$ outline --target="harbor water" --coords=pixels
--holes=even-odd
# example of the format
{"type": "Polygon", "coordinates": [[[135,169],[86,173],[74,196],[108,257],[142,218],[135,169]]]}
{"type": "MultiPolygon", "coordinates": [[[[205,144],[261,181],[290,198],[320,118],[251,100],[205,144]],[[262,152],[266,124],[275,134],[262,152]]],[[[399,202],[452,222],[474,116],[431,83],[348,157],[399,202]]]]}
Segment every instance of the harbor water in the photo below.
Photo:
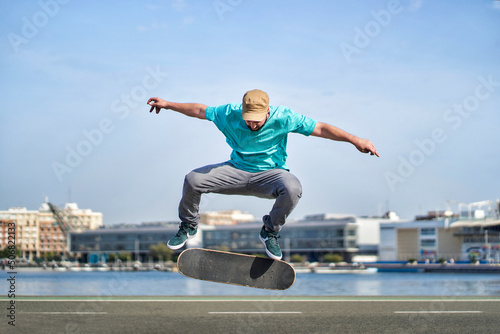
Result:
{"type": "MultiPolygon", "coordinates": [[[[126,272],[115,271],[63,272],[48,270],[19,270],[16,274],[16,295],[21,296],[51,295],[56,296],[180,296],[255,295],[278,296],[282,295],[313,296],[489,296],[500,295],[500,274],[464,273],[458,274],[448,273],[382,273],[376,272],[321,274],[315,273],[297,273],[295,284],[290,289],[282,291],[265,290],[203,281],[187,278],[176,272],[150,271],[126,272]]],[[[8,278],[7,272],[3,271],[4,278],[8,278]]]]}

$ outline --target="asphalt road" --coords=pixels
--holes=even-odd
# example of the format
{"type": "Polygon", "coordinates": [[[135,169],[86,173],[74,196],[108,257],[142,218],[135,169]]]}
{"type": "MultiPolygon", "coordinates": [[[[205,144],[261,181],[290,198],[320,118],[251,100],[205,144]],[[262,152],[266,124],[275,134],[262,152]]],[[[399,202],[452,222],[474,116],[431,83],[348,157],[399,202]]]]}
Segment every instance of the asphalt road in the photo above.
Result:
{"type": "Polygon", "coordinates": [[[219,297],[79,297],[16,297],[15,302],[15,327],[8,324],[10,300],[5,296],[0,298],[4,314],[0,329],[1,333],[186,333],[399,333],[498,333],[500,326],[500,297],[319,297],[301,296],[239,297],[235,296],[219,297]]]}

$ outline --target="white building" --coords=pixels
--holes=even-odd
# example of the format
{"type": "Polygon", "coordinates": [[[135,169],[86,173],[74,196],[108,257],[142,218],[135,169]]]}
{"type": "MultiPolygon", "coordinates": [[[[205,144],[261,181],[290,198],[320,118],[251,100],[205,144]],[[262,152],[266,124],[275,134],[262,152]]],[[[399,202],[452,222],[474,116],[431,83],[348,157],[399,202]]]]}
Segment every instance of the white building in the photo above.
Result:
{"type": "Polygon", "coordinates": [[[229,210],[227,211],[212,211],[200,213],[200,223],[208,225],[234,225],[240,223],[251,222],[255,222],[255,217],[249,213],[243,212],[239,210],[229,210]]]}
{"type": "MultiPolygon", "coordinates": [[[[38,210],[29,210],[24,207],[9,208],[8,210],[0,210],[0,225],[2,226],[0,238],[0,248],[5,248],[8,244],[8,234],[5,228],[10,222],[15,224],[14,232],[15,238],[15,243],[21,252],[21,257],[32,259],[36,257],[41,257],[50,252],[55,255],[62,255],[68,252],[67,235],[68,231],[63,231],[56,218],[50,209],[48,203],[43,203],[38,210]]],[[[103,218],[102,213],[94,212],[89,209],[79,209],[76,203],[66,203],[65,207],[61,212],[70,219],[76,231],[80,231],[98,229],[103,223],[103,218]]]]}
{"type": "Polygon", "coordinates": [[[467,204],[460,203],[459,209],[461,213],[455,214],[448,210],[441,212],[431,212],[425,217],[419,217],[415,220],[397,224],[390,222],[380,224],[380,239],[379,256],[381,261],[406,261],[411,259],[422,260],[438,260],[442,258],[446,260],[467,261],[474,258],[487,261],[500,261],[500,230],[499,209],[492,209],[492,200],[467,204]],[[477,207],[481,205],[486,206],[486,210],[477,207]],[[468,206],[467,210],[462,211],[463,206],[468,206]]]}

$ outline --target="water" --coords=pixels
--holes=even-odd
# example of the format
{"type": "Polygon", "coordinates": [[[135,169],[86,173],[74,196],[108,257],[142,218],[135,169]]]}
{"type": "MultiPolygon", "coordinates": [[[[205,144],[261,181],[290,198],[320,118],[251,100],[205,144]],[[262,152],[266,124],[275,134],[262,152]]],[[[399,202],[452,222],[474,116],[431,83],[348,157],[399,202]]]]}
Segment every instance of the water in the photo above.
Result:
{"type": "MultiPolygon", "coordinates": [[[[339,296],[485,296],[500,295],[500,277],[496,274],[409,273],[359,273],[327,274],[298,273],[295,284],[289,289],[284,291],[265,290],[196,280],[187,278],[178,273],[153,271],[143,272],[56,272],[50,271],[18,271],[16,277],[16,295],[21,296],[41,295],[72,296],[171,296],[187,295],[196,296],[239,295],[267,295],[271,296],[282,295],[339,296]]],[[[5,271],[3,276],[8,278],[5,271]]]]}

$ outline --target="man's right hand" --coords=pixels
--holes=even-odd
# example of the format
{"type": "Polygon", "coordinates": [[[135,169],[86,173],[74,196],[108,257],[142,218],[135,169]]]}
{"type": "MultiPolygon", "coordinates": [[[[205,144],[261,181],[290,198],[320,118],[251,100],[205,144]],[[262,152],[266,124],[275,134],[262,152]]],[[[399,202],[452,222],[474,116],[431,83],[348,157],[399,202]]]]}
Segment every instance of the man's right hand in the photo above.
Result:
{"type": "Polygon", "coordinates": [[[153,97],[148,100],[147,104],[151,106],[150,113],[155,109],[156,109],[156,114],[160,114],[159,113],[162,108],[168,109],[168,105],[167,101],[157,97],[153,97]]]}
{"type": "Polygon", "coordinates": [[[190,117],[193,117],[201,119],[206,119],[205,112],[207,106],[203,104],[195,103],[179,103],[166,101],[157,97],[153,97],[148,100],[147,104],[151,107],[150,112],[152,112],[155,108],[158,115],[161,109],[170,109],[190,117]]]}

